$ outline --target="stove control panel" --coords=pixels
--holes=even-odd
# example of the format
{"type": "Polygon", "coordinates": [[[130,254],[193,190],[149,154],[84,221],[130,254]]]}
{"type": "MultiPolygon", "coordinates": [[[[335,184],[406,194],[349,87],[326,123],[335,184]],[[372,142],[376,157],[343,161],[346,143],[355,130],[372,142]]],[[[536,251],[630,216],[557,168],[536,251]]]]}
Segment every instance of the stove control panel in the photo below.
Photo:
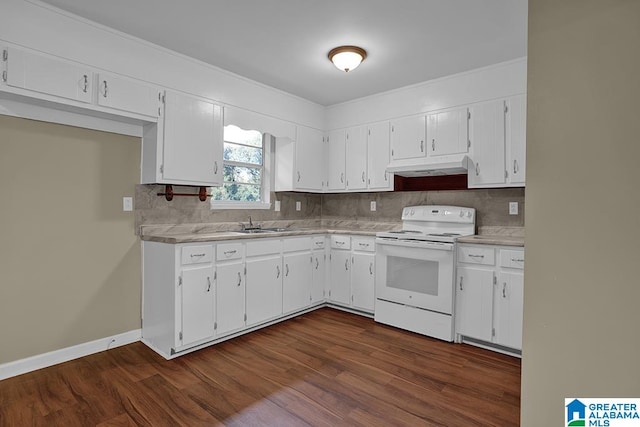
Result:
{"type": "Polygon", "coordinates": [[[416,206],[404,207],[401,220],[418,221],[447,222],[470,223],[475,223],[475,209],[471,208],[452,206],[428,205],[416,206]]]}

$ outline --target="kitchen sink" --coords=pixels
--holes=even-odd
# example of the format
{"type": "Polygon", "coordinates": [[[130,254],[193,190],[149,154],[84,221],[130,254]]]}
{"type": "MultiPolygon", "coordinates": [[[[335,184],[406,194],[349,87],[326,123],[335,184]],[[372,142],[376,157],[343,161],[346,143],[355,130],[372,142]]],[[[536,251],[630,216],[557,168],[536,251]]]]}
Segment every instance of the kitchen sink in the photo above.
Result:
{"type": "Polygon", "coordinates": [[[294,229],[284,228],[248,228],[250,229],[239,230],[235,231],[239,233],[250,234],[270,233],[281,232],[290,231],[294,231],[294,229]]]}

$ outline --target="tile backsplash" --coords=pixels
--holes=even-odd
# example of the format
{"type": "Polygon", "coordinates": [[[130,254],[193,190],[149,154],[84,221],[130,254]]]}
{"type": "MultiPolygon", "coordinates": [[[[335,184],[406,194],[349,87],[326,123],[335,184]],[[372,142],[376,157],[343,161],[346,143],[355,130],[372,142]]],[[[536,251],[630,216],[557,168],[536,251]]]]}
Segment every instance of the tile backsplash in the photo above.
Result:
{"type": "MultiPolygon", "coordinates": [[[[136,231],[143,225],[162,224],[182,224],[232,222],[248,222],[249,215],[254,222],[285,220],[338,220],[396,222],[400,220],[402,208],[406,206],[427,204],[472,207],[477,210],[476,226],[524,227],[524,201],[525,189],[519,188],[459,190],[364,193],[320,194],[289,192],[271,193],[272,209],[256,210],[235,209],[211,210],[209,201],[200,202],[197,197],[176,197],[170,202],[156,194],[165,190],[163,185],[136,185],[135,208],[136,231]],[[509,202],[519,202],[519,215],[509,215],[509,202]],[[276,212],[273,206],[275,200],[280,200],[281,210],[276,212]],[[370,201],[376,201],[376,211],[370,211],[370,201]],[[301,210],[296,212],[295,207],[297,201],[301,202],[301,210]]],[[[175,186],[174,191],[182,193],[197,192],[197,188],[175,186]]]]}

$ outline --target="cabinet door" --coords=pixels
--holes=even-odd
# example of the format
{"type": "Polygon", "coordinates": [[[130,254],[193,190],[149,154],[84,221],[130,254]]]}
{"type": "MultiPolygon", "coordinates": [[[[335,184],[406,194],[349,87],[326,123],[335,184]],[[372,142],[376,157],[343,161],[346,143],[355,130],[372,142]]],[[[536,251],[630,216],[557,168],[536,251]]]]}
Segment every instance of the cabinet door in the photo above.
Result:
{"type": "Polygon", "coordinates": [[[247,318],[246,322],[247,326],[252,326],[275,318],[283,314],[282,271],[282,258],[279,254],[274,256],[252,259],[247,257],[246,264],[247,271],[246,278],[246,308],[247,318]]]}
{"type": "Polygon", "coordinates": [[[117,109],[123,111],[155,117],[159,116],[159,110],[161,102],[161,92],[158,88],[120,77],[104,73],[98,74],[98,90],[97,103],[102,106],[117,109]]]}
{"type": "Polygon", "coordinates": [[[414,116],[391,121],[391,132],[390,136],[391,144],[391,156],[393,160],[425,157],[426,153],[425,146],[425,116],[414,116]]]}
{"type": "Polygon", "coordinates": [[[345,305],[349,305],[351,292],[350,287],[350,251],[332,250],[330,258],[330,297],[331,301],[337,302],[345,305]]]}
{"type": "Polygon", "coordinates": [[[470,125],[472,158],[472,164],[469,168],[468,174],[469,186],[487,186],[505,183],[505,127],[504,122],[505,106],[503,101],[493,101],[474,106],[471,110],[470,125]]]}
{"type": "Polygon", "coordinates": [[[367,148],[368,178],[368,188],[372,190],[393,190],[393,176],[388,173],[386,169],[390,161],[390,126],[388,121],[371,125],[368,128],[368,144],[367,148]]]}
{"type": "Polygon", "coordinates": [[[375,284],[374,277],[375,267],[374,261],[375,257],[374,253],[361,254],[356,252],[352,257],[351,283],[352,299],[352,303],[353,307],[370,312],[374,312],[375,292],[374,294],[375,284]]]}
{"type": "Polygon", "coordinates": [[[6,82],[8,86],[24,89],[44,94],[86,103],[92,103],[92,90],[93,74],[91,69],[57,59],[12,48],[7,48],[7,69],[6,82]]]}
{"type": "Polygon", "coordinates": [[[315,129],[299,126],[297,127],[297,139],[295,144],[296,156],[296,167],[294,179],[294,188],[302,190],[309,190],[320,191],[324,188],[325,178],[325,146],[322,132],[315,129]]]}
{"type": "Polygon", "coordinates": [[[525,186],[526,164],[526,96],[522,95],[510,98],[506,102],[506,138],[507,160],[507,172],[510,184],[514,186],[525,186]]]}
{"type": "Polygon", "coordinates": [[[169,183],[211,186],[219,186],[222,182],[222,131],[222,110],[220,106],[199,98],[168,91],[165,96],[164,127],[163,131],[164,147],[162,172],[164,180],[169,183]]]}
{"type": "Polygon", "coordinates": [[[327,171],[328,186],[327,186],[328,190],[344,190],[346,187],[345,164],[346,160],[346,132],[342,130],[329,131],[328,142],[327,171]]]}
{"type": "Polygon", "coordinates": [[[326,254],[324,250],[312,251],[312,274],[311,297],[311,303],[314,304],[322,301],[325,297],[326,269],[326,254]]]}
{"type": "Polygon", "coordinates": [[[494,314],[495,342],[498,344],[517,349],[522,349],[523,305],[523,273],[501,272],[495,295],[495,310],[494,314]]]}
{"type": "Polygon", "coordinates": [[[295,253],[285,254],[283,258],[283,313],[286,314],[308,307],[311,299],[312,259],[310,252],[295,253]]]}
{"type": "Polygon", "coordinates": [[[348,129],[346,133],[346,165],[345,169],[346,179],[346,186],[348,190],[362,190],[367,188],[367,147],[366,128],[362,126],[348,129]]]}
{"type": "Polygon", "coordinates": [[[465,153],[468,151],[468,113],[466,108],[438,112],[427,115],[426,120],[426,138],[428,149],[428,157],[436,157],[446,155],[465,153]]]}
{"type": "Polygon", "coordinates": [[[214,324],[215,320],[214,311],[214,294],[213,279],[214,271],[211,265],[194,268],[184,269],[181,274],[182,282],[181,290],[182,294],[182,340],[181,347],[214,336],[214,324]]]}
{"type": "Polygon", "coordinates": [[[218,336],[225,335],[239,330],[243,328],[245,324],[245,287],[244,266],[241,260],[237,262],[218,264],[216,272],[216,288],[217,293],[216,297],[217,327],[216,331],[218,336]]]}
{"type": "Polygon", "coordinates": [[[456,332],[462,335],[487,341],[491,341],[492,337],[493,299],[494,270],[480,269],[468,267],[458,267],[457,271],[456,308],[456,332]]]}

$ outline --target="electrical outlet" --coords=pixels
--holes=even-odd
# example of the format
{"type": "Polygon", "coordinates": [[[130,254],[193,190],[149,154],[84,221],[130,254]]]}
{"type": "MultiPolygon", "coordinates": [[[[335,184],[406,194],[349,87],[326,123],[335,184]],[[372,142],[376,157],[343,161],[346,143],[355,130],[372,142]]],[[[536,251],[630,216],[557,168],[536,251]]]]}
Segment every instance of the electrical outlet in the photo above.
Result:
{"type": "Polygon", "coordinates": [[[296,201],[296,211],[301,211],[301,203],[300,201],[296,201]]]}
{"type": "Polygon", "coordinates": [[[509,202],[509,215],[518,215],[518,202],[509,202]]]}
{"type": "Polygon", "coordinates": [[[281,201],[277,200],[274,203],[274,211],[279,212],[281,209],[281,201]]]}
{"type": "Polygon", "coordinates": [[[377,207],[376,201],[371,201],[370,204],[370,210],[372,211],[376,211],[377,207]]]}
{"type": "Polygon", "coordinates": [[[133,201],[132,197],[123,197],[123,211],[132,211],[133,209],[133,201]]]}

